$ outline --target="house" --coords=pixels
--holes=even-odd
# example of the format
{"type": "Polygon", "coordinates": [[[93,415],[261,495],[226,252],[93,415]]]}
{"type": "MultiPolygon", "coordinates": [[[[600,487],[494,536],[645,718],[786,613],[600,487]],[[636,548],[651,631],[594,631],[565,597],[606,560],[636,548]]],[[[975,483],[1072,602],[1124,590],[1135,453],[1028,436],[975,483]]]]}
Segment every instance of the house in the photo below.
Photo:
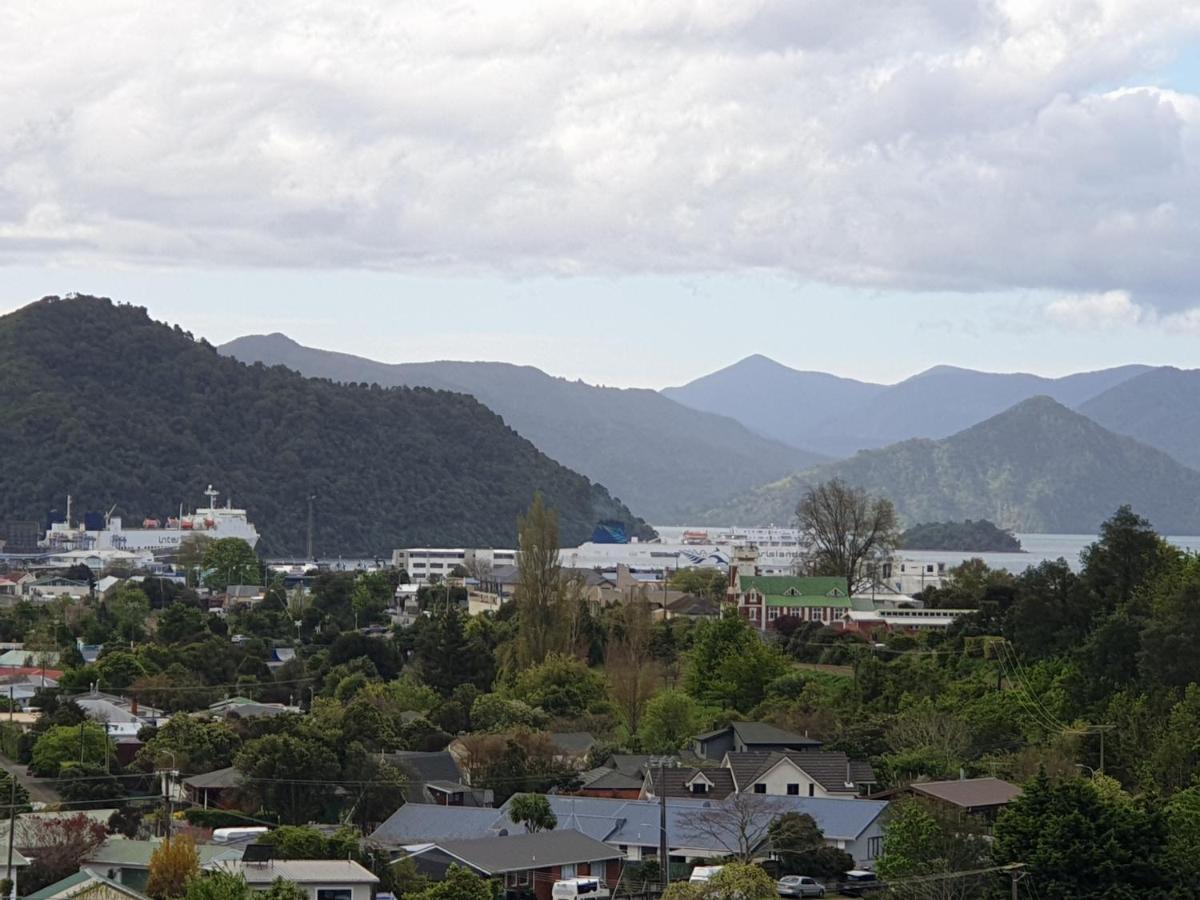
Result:
{"type": "Polygon", "coordinates": [[[845,753],[810,750],[788,751],[727,753],[721,764],[729,772],[737,792],[782,796],[854,799],[864,794],[877,781],[869,763],[851,760],[845,753]]]}
{"type": "Polygon", "coordinates": [[[653,799],[665,796],[669,798],[694,798],[722,800],[738,790],[729,768],[677,768],[647,768],[639,799],[653,799]]]}
{"type": "Polygon", "coordinates": [[[267,890],[278,879],[298,885],[307,892],[311,900],[370,900],[380,879],[354,860],[322,860],[273,860],[258,862],[216,860],[201,864],[203,869],[209,871],[219,870],[243,877],[253,890],[267,890]]]}
{"type": "Polygon", "coordinates": [[[819,750],[822,746],[821,741],[764,723],[734,722],[728,726],[697,736],[694,747],[696,755],[702,759],[722,760],[728,752],[770,752],[819,750]]]}
{"type": "Polygon", "coordinates": [[[752,626],[764,631],[781,616],[791,616],[828,625],[840,623],[843,616],[852,606],[845,579],[838,577],[778,576],[739,575],[733,595],[739,612],[752,626]]]}
{"type": "Polygon", "coordinates": [[[886,792],[889,797],[903,794],[919,797],[964,815],[974,815],[991,822],[1011,802],[1022,795],[1022,787],[994,777],[984,777],[932,782],[915,782],[904,788],[886,792]]]}
{"type": "Polygon", "coordinates": [[[239,696],[223,699],[207,707],[207,713],[214,718],[235,718],[239,719],[270,718],[289,713],[300,714],[301,708],[280,703],[263,703],[239,696]]]}
{"type": "Polygon", "coordinates": [[[397,751],[383,755],[383,759],[404,772],[408,780],[403,790],[406,800],[413,803],[475,807],[492,805],[493,791],[474,789],[464,783],[463,773],[453,754],[448,751],[429,752],[413,751],[397,751]]]}
{"type": "Polygon", "coordinates": [[[978,610],[941,608],[935,609],[868,606],[862,609],[854,608],[847,611],[842,618],[842,630],[855,633],[869,634],[879,630],[916,632],[923,631],[945,631],[961,618],[978,610]]]}
{"type": "Polygon", "coordinates": [[[481,876],[500,880],[506,890],[529,890],[539,900],[550,900],[555,881],[585,876],[597,879],[611,890],[619,883],[622,867],[622,854],[611,846],[574,830],[555,830],[542,832],[438,842],[416,850],[409,856],[420,872],[436,879],[443,878],[451,865],[467,866],[481,876]]]}
{"type": "Polygon", "coordinates": [[[596,738],[589,732],[565,732],[563,733],[551,733],[550,738],[556,750],[555,761],[581,769],[585,766],[588,755],[596,744],[596,738]]]}
{"type": "Polygon", "coordinates": [[[12,852],[11,865],[7,856],[4,857],[5,867],[3,878],[13,885],[12,896],[21,896],[18,892],[21,872],[32,865],[32,861],[14,848],[12,852]]]}
{"type": "Polygon", "coordinates": [[[9,572],[0,575],[0,598],[17,598],[25,595],[28,591],[28,587],[36,581],[36,576],[26,572],[9,572]]]}
{"type": "Polygon", "coordinates": [[[243,783],[242,774],[235,766],[221,769],[189,777],[182,782],[186,799],[206,809],[211,808],[223,809],[236,807],[238,795],[243,783]]]}
{"type": "Polygon", "coordinates": [[[85,870],[81,870],[65,878],[27,896],[25,900],[148,900],[145,894],[107,878],[85,870]]]}
{"type": "Polygon", "coordinates": [[[266,589],[261,585],[228,585],[224,595],[225,599],[223,604],[227,609],[236,604],[243,604],[254,605],[265,599],[266,589]]]}
{"type": "MultiPolygon", "coordinates": [[[[149,878],[150,860],[153,854],[162,844],[162,840],[137,840],[121,838],[110,838],[83,860],[82,869],[137,891],[145,891],[149,878]]],[[[240,859],[243,852],[241,848],[211,844],[196,844],[201,867],[220,862],[231,862],[240,859]]]]}
{"type": "Polygon", "coordinates": [[[624,799],[638,799],[641,795],[645,777],[631,776],[609,766],[595,768],[583,773],[580,778],[580,787],[572,793],[578,796],[617,798],[624,799]]]}
{"type": "Polygon", "coordinates": [[[35,601],[48,601],[61,598],[76,599],[82,599],[91,595],[93,587],[87,582],[74,580],[59,576],[46,576],[24,586],[24,594],[35,601]]]}
{"type": "Polygon", "coordinates": [[[487,807],[454,807],[423,803],[406,803],[368,836],[367,841],[376,846],[392,848],[443,841],[472,839],[490,835],[497,835],[506,828],[511,833],[525,830],[519,826],[503,823],[498,810],[487,807]]]}
{"type": "Polygon", "coordinates": [[[668,620],[679,618],[695,619],[718,618],[721,614],[721,603],[717,600],[688,593],[664,605],[663,617],[668,620]]]}

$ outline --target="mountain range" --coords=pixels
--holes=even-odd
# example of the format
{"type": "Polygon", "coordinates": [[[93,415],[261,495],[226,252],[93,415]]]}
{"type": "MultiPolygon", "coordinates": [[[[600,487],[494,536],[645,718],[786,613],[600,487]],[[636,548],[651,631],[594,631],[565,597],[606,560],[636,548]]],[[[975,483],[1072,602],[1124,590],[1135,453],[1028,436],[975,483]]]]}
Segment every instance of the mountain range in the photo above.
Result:
{"type": "Polygon", "coordinates": [[[985,518],[1012,531],[1090,534],[1121,505],[1129,504],[1166,534],[1200,534],[1200,472],[1187,468],[1162,451],[1113,432],[1051,398],[1039,395],[942,440],[912,439],[875,450],[863,450],[850,459],[811,469],[757,490],[736,502],[710,512],[705,518],[713,522],[785,523],[792,519],[794,507],[806,484],[837,477],[875,494],[890,497],[907,524],[985,518]]]}
{"type": "Polygon", "coordinates": [[[532,367],[492,362],[435,362],[388,364],[347,354],[306,347],[281,334],[245,336],[221,346],[219,352],[245,362],[284,366],[308,376],[342,382],[432,388],[470,394],[505,419],[506,423],[552,458],[602,484],[635,507],[639,515],[660,523],[683,521],[697,510],[710,508],[795,471],[829,459],[755,433],[733,419],[690,408],[652,390],[607,388],[554,377],[532,367]]]}
{"type": "Polygon", "coordinates": [[[285,369],[241,364],[179,328],[152,321],[145,310],[94,297],[46,298],[0,318],[0,429],[4,478],[0,498],[0,521],[40,520],[72,493],[78,511],[114,509],[129,521],[170,514],[211,483],[246,509],[262,535],[261,550],[269,556],[300,556],[305,550],[308,496],[316,494],[315,550],[322,555],[377,555],[405,545],[515,546],[518,519],[539,489],[560,516],[562,540],[570,545],[587,539],[599,520],[622,520],[631,534],[649,537],[654,532],[603,488],[546,456],[493,412],[465,393],[423,388],[385,389],[306,378],[285,369]]]}
{"type": "Polygon", "coordinates": [[[1034,396],[1047,396],[1074,409],[1129,381],[1156,370],[1139,364],[1050,378],[1024,373],[988,373],[940,364],[891,386],[858,381],[821,373],[794,370],[761,356],[753,356],[680,387],[664,389],[663,394],[693,408],[734,418],[755,432],[796,446],[838,457],[916,437],[936,439],[949,436],[1034,396]]]}

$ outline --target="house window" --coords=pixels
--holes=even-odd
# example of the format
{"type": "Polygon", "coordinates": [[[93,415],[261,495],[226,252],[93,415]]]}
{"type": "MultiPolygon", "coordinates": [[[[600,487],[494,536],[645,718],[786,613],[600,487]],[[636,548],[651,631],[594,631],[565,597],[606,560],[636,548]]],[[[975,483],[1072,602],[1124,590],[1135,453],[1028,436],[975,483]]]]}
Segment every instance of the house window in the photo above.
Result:
{"type": "Polygon", "coordinates": [[[706,794],[708,790],[708,784],[701,782],[696,782],[691,785],[692,794],[706,794]]]}
{"type": "Polygon", "coordinates": [[[868,839],[867,854],[867,859],[875,859],[882,855],[883,847],[883,837],[873,837],[868,839]]]}
{"type": "Polygon", "coordinates": [[[800,787],[798,783],[789,783],[786,787],[786,791],[788,796],[799,796],[800,791],[799,790],[800,787]]]}
{"type": "Polygon", "coordinates": [[[763,783],[759,783],[754,785],[754,793],[759,794],[765,794],[767,786],[763,783]]]}
{"type": "Polygon", "coordinates": [[[335,889],[318,889],[316,893],[317,895],[317,900],[352,900],[353,893],[351,889],[343,888],[337,888],[335,889]]]}
{"type": "Polygon", "coordinates": [[[812,782],[808,786],[808,797],[815,797],[815,786],[812,782]]]}

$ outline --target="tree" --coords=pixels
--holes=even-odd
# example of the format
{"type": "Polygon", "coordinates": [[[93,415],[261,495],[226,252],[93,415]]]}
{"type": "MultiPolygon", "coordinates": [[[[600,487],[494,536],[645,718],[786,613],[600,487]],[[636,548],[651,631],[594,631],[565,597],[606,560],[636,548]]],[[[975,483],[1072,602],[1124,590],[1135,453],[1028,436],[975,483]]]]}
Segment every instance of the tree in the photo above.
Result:
{"type": "Polygon", "coordinates": [[[704,702],[748,712],[765,698],[768,686],[789,669],[789,664],[778,648],[767,644],[734,610],[729,610],[720,620],[702,622],[697,628],[685,675],[685,686],[691,695],[704,702]]]}
{"type": "Polygon", "coordinates": [[[648,701],[641,721],[640,734],[642,747],[649,752],[660,754],[674,754],[684,747],[707,724],[704,710],[699,703],[684,691],[676,690],[664,690],[648,701]]]}
{"type": "Polygon", "coordinates": [[[609,638],[606,669],[610,695],[628,735],[636,737],[641,726],[642,714],[648,701],[654,692],[659,673],[650,651],[653,623],[648,600],[643,594],[621,608],[609,638]]]}
{"type": "Polygon", "coordinates": [[[1157,534],[1149,521],[1133,512],[1130,506],[1124,505],[1100,526],[1099,541],[1088,546],[1080,555],[1084,581],[1098,602],[1093,601],[1097,612],[1110,611],[1131,602],[1140,587],[1154,578],[1167,566],[1181,557],[1180,552],[1157,534]]]}
{"type": "Polygon", "coordinates": [[[479,695],[471,707],[470,716],[474,730],[481,732],[500,732],[518,729],[540,729],[549,724],[549,718],[545,711],[531,706],[521,700],[509,699],[497,693],[479,695]]]}
{"type": "Polygon", "coordinates": [[[256,891],[249,886],[243,875],[217,869],[197,876],[189,880],[182,896],[184,900],[306,900],[309,896],[308,892],[297,884],[277,878],[266,891],[256,891]]]}
{"type": "Polygon", "coordinates": [[[23,839],[29,846],[38,848],[32,864],[24,873],[21,880],[21,893],[25,896],[78,871],[82,862],[97,850],[107,837],[106,829],[102,823],[94,821],[83,813],[58,818],[37,820],[30,823],[23,830],[23,839]]]}
{"type": "Polygon", "coordinates": [[[205,614],[195,607],[176,601],[169,606],[157,619],[156,637],[165,644],[180,643],[198,640],[208,632],[205,614]]]}
{"type": "Polygon", "coordinates": [[[60,771],[67,763],[92,763],[102,767],[106,759],[110,758],[112,750],[111,743],[104,729],[94,722],[86,722],[76,726],[57,726],[51,728],[39,737],[32,750],[32,767],[36,776],[54,778],[60,776],[60,771]]]}
{"type": "Polygon", "coordinates": [[[157,768],[172,760],[182,771],[199,773],[213,771],[231,766],[234,756],[241,745],[241,740],[231,727],[223,722],[206,720],[185,714],[177,714],[156,730],[139,753],[139,758],[147,768],[157,768]]]}
{"type": "Polygon", "coordinates": [[[332,797],[333,783],[340,777],[341,771],[337,755],[325,744],[311,737],[291,734],[271,734],[248,742],[236,756],[235,765],[243,773],[248,785],[261,799],[264,806],[278,814],[284,823],[300,824],[314,819],[332,797]]]}
{"type": "Polygon", "coordinates": [[[848,853],[826,845],[824,834],[810,815],[791,812],[784,814],[771,823],[768,832],[771,850],[779,859],[780,873],[785,874],[804,874],[819,878],[835,876],[854,867],[854,860],[848,853]]]}
{"type": "Polygon", "coordinates": [[[443,606],[429,617],[420,621],[416,629],[413,659],[420,670],[423,682],[445,697],[450,696],[458,686],[464,683],[473,683],[483,691],[489,688],[496,674],[492,651],[479,640],[469,634],[466,615],[455,606],[443,606]]]}
{"type": "Polygon", "coordinates": [[[1141,806],[1106,801],[1089,781],[1076,777],[1053,783],[1043,770],[1025,786],[1024,793],[1003,811],[995,824],[993,854],[996,865],[1022,862],[1044,900],[1065,900],[1083,896],[1132,897],[1144,891],[1149,897],[1166,888],[1166,875],[1157,858],[1166,838],[1161,814],[1141,806]]]}
{"type": "Polygon", "coordinates": [[[524,825],[530,833],[555,830],[557,823],[557,819],[546,796],[535,794],[521,794],[510,798],[509,816],[515,823],[524,825]]]}
{"type": "Polygon", "coordinates": [[[559,552],[559,524],[557,512],[546,507],[543,495],[539,490],[535,495],[528,513],[518,519],[519,549],[517,554],[518,580],[515,593],[518,615],[518,626],[511,651],[511,661],[518,669],[542,663],[550,653],[569,653],[572,649],[570,627],[573,614],[568,608],[568,585],[561,566],[559,552]]]}
{"type": "Polygon", "coordinates": [[[239,538],[222,538],[210,542],[205,548],[202,566],[205,572],[204,585],[216,592],[224,592],[229,585],[253,585],[262,583],[262,567],[256,554],[247,542],[239,538]]]}
{"type": "Polygon", "coordinates": [[[542,661],[520,672],[507,693],[545,711],[552,716],[575,718],[592,709],[605,698],[604,680],[578,659],[556,653],[550,653],[542,661]]]}
{"type": "Polygon", "coordinates": [[[701,884],[682,882],[672,883],[662,895],[662,900],[776,900],[778,895],[776,882],[760,867],[748,864],[731,863],[726,865],[708,881],[701,884]]]}
{"type": "Polygon", "coordinates": [[[691,567],[675,570],[669,581],[669,586],[674,590],[717,601],[724,600],[729,581],[728,577],[724,570],[712,567],[691,567]]]}
{"type": "Polygon", "coordinates": [[[405,895],[410,900],[498,900],[500,893],[499,885],[494,880],[486,880],[466,868],[451,863],[443,880],[424,890],[405,895]]]}
{"type": "Polygon", "coordinates": [[[696,810],[689,815],[682,826],[683,837],[715,841],[717,845],[726,850],[729,856],[743,863],[751,863],[769,835],[770,827],[775,818],[772,811],[771,802],[765,795],[750,793],[732,793],[718,805],[696,810]]]}
{"type": "Polygon", "coordinates": [[[851,487],[837,478],[808,488],[798,504],[796,512],[801,530],[806,534],[814,561],[821,570],[841,576],[847,581],[847,595],[853,594],[863,563],[874,555],[891,551],[896,545],[898,521],[894,507],[889,500],[881,498],[871,499],[862,488],[851,487]]]}
{"type": "Polygon", "coordinates": [[[148,882],[146,892],[154,900],[166,900],[184,895],[187,883],[199,874],[199,856],[195,843],[190,837],[183,835],[168,838],[154,850],[150,858],[148,882]]]}
{"type": "Polygon", "coordinates": [[[934,876],[986,868],[989,860],[989,841],[984,823],[969,816],[957,816],[918,799],[908,799],[894,805],[884,840],[884,852],[877,865],[880,876],[886,880],[900,882],[891,888],[897,897],[913,900],[965,900],[979,895],[980,884],[971,878],[945,878],[904,884],[905,880],[927,875],[934,876]]]}

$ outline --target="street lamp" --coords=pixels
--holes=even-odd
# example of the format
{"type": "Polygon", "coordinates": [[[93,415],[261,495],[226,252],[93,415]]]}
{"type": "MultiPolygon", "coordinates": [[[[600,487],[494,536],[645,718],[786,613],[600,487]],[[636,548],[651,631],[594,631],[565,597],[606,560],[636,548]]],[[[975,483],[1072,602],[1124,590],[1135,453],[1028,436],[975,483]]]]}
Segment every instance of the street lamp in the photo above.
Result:
{"type": "Polygon", "coordinates": [[[1074,767],[1080,770],[1086,770],[1090,773],[1090,777],[1094,780],[1097,774],[1096,770],[1092,767],[1081,764],[1075,764],[1074,767]]]}

